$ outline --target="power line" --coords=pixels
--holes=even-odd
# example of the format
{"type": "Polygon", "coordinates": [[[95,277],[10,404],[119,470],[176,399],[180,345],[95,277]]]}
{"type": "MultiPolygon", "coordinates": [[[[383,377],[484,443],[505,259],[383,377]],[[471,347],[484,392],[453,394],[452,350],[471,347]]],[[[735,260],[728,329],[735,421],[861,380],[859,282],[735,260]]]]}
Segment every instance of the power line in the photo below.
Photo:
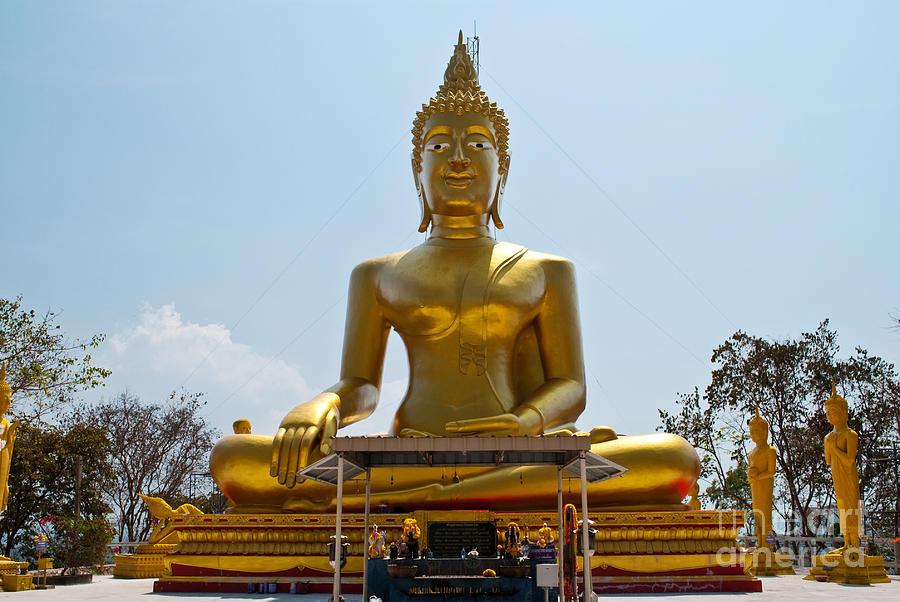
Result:
{"type": "MultiPolygon", "coordinates": [[[[390,149],[375,166],[359,183],[320,226],[292,258],[279,272],[275,277],[265,288],[256,299],[231,326],[229,330],[233,332],[246,317],[260,302],[293,265],[304,253],[356,194],[368,181],[394,151],[408,136],[404,134],[390,149]]],[[[218,342],[187,376],[181,384],[182,388],[221,346],[225,339],[218,342]]]]}
{"type": "Polygon", "coordinates": [[[559,248],[566,255],[570,256],[575,263],[582,267],[597,280],[622,301],[656,328],[663,334],[687,353],[706,368],[708,364],[701,359],[683,343],[637,306],[605,280],[598,275],[592,268],[580,260],[560,243],[542,229],[537,224],[511,204],[506,202],[505,206],[513,210],[539,232],[559,248]]]}
{"type": "Polygon", "coordinates": [[[235,389],[217,405],[209,410],[212,413],[231,399],[272,364],[275,360],[279,359],[282,354],[313,327],[336,306],[345,299],[347,295],[345,294],[333,302],[311,322],[307,324],[304,328],[280,349],[278,353],[270,358],[267,362],[235,389]]]}
{"type": "MultiPolygon", "coordinates": [[[[252,381],[254,380],[272,364],[276,360],[280,358],[286,351],[309,331],[337,305],[347,298],[346,292],[334,301],[311,322],[307,324],[273,356],[259,369],[209,411],[213,412],[230,400],[252,381]]],[[[406,238],[402,246],[406,246],[410,241],[418,237],[418,232],[415,232],[410,236],[406,238]]]]}
{"type": "Polygon", "coordinates": [[[712,308],[736,330],[738,327],[732,321],[711,299],[700,287],[630,215],[612,197],[565,149],[562,145],[555,140],[547,131],[491,74],[486,71],[486,74],[528,118],[587,179],[604,198],[643,236],[688,283],[701,295],[712,308]]]}

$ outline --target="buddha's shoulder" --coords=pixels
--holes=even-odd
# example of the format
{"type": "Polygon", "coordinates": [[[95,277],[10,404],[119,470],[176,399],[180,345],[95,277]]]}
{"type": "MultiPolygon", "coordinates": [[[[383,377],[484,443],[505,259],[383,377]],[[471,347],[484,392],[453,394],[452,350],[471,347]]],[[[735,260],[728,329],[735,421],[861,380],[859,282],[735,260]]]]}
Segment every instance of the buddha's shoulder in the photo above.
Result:
{"type": "Polygon", "coordinates": [[[379,273],[396,265],[411,250],[406,250],[366,260],[358,264],[354,269],[352,273],[352,278],[372,278],[377,277],[379,273]]]}
{"type": "Polygon", "coordinates": [[[572,261],[564,257],[532,250],[528,249],[522,257],[524,263],[541,269],[548,278],[555,279],[574,279],[575,275],[575,268],[572,261]]]}

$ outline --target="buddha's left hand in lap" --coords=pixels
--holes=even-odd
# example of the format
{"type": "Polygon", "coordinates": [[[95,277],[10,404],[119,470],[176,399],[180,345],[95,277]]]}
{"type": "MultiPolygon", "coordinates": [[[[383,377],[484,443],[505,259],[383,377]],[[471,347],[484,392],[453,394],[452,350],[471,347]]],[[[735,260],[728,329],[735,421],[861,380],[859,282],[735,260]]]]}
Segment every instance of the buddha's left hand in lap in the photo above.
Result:
{"type": "Polygon", "coordinates": [[[538,435],[542,433],[542,423],[540,415],[533,409],[526,407],[516,413],[506,413],[492,416],[448,422],[445,427],[447,432],[463,434],[508,435],[538,435]]]}

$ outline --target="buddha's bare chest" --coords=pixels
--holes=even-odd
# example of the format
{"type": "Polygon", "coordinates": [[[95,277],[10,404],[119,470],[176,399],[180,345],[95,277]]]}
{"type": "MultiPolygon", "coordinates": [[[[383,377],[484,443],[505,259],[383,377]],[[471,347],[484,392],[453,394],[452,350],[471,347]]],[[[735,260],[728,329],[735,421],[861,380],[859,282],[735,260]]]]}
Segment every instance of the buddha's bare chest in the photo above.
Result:
{"type": "Polygon", "coordinates": [[[490,255],[490,249],[472,249],[418,248],[411,251],[395,264],[385,268],[379,276],[377,291],[379,303],[386,318],[400,334],[415,336],[435,336],[448,335],[460,329],[485,329],[487,336],[513,336],[537,316],[546,286],[540,266],[522,257],[507,265],[490,255]]]}
{"type": "Polygon", "coordinates": [[[835,432],[827,434],[826,439],[826,445],[829,445],[831,448],[844,453],[848,453],[848,437],[846,432],[834,433],[835,432]]]}
{"type": "Polygon", "coordinates": [[[769,458],[768,448],[754,447],[748,455],[748,459],[751,465],[761,468],[767,467],[769,458]]]}

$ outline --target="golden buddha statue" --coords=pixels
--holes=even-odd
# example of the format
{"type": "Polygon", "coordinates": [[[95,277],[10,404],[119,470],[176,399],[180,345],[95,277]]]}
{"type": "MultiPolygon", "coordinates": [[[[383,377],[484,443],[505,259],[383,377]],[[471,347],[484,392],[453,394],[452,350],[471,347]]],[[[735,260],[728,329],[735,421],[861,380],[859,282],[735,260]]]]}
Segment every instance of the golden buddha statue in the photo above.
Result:
{"type": "MultiPolygon", "coordinates": [[[[275,437],[246,434],[226,436],[214,447],[210,462],[212,475],[238,512],[325,511],[334,508],[334,487],[296,478],[297,471],[331,451],[330,441],[340,428],[370,416],[377,403],[388,334],[393,327],[406,345],[410,364],[409,387],[395,415],[389,434],[400,436],[538,435],[553,432],[575,433],[575,421],[585,407],[586,393],[574,269],[570,261],[493,239],[489,222],[501,229],[500,207],[510,163],[507,118],[479,87],[476,72],[461,35],[437,94],[417,114],[414,122],[412,167],[421,210],[420,231],[430,230],[427,240],[415,248],[360,263],[351,274],[340,379],[333,387],[287,413],[275,437]]],[[[460,467],[451,481],[440,467],[372,471],[372,504],[407,509],[517,509],[556,508],[556,470],[552,467],[460,467]]],[[[691,445],[676,435],[617,436],[610,427],[592,429],[592,450],[629,469],[625,476],[589,486],[590,505],[610,508],[685,509],[681,501],[699,475],[699,459],[691,445]]],[[[364,496],[345,487],[343,503],[346,510],[362,510],[364,496]]],[[[565,494],[574,500],[580,491],[565,494]]]]}
{"type": "Polygon", "coordinates": [[[824,403],[827,420],[834,428],[824,439],[825,462],[831,467],[836,500],[838,508],[841,532],[844,538],[844,545],[835,551],[841,551],[849,547],[859,548],[860,516],[860,497],[858,469],[856,463],[858,436],[856,432],[848,427],[848,405],[846,399],[838,395],[832,382],[832,395],[824,403]]]}
{"type": "Polygon", "coordinates": [[[9,419],[4,415],[10,410],[12,390],[6,379],[6,368],[4,364],[0,369],[0,513],[6,510],[9,494],[8,482],[10,473],[11,461],[18,425],[18,421],[10,423],[9,419]]]}
{"type": "Polygon", "coordinates": [[[757,541],[757,548],[771,547],[766,541],[766,536],[773,533],[772,524],[774,478],[776,465],[776,449],[768,444],[768,422],[760,416],[757,406],[755,416],[748,421],[751,439],[756,445],[748,454],[748,478],[750,486],[757,541]]]}
{"type": "Polygon", "coordinates": [[[702,505],[699,497],[700,487],[698,482],[695,482],[690,489],[688,495],[691,497],[688,501],[688,505],[690,509],[694,511],[698,511],[702,509],[702,505]]]}

